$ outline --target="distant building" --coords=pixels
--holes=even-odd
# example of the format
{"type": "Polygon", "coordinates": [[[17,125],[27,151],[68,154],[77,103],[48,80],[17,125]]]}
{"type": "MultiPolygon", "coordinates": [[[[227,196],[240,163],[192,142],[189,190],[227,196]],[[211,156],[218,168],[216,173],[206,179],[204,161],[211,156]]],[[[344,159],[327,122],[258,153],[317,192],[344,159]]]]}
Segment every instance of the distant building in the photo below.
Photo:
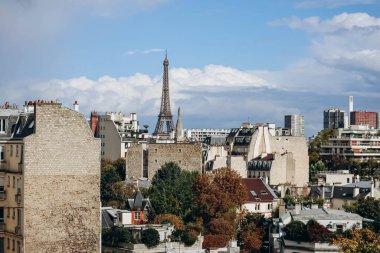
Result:
{"type": "Polygon", "coordinates": [[[247,189],[248,193],[248,197],[247,201],[243,204],[243,208],[247,210],[248,212],[259,213],[267,217],[272,217],[273,211],[277,208],[277,204],[278,198],[269,185],[265,184],[261,179],[255,178],[244,178],[243,181],[247,189]]]}
{"type": "Polygon", "coordinates": [[[362,161],[372,158],[376,160],[380,160],[380,138],[377,134],[377,130],[369,128],[368,126],[353,125],[346,129],[339,129],[337,138],[329,138],[329,142],[325,145],[321,145],[321,151],[320,155],[328,159],[333,156],[337,156],[344,157],[348,159],[352,159],[362,161]]]}
{"type": "Polygon", "coordinates": [[[191,141],[195,141],[204,142],[204,140],[208,137],[228,137],[226,136],[230,133],[231,129],[184,129],[184,137],[191,141]]]}
{"type": "Polygon", "coordinates": [[[348,126],[345,126],[345,112],[344,110],[336,109],[329,109],[324,111],[324,115],[323,124],[324,129],[331,128],[329,129],[333,129],[344,128],[348,126]]]}
{"type": "Polygon", "coordinates": [[[146,129],[141,130],[139,124],[136,113],[130,113],[129,117],[121,113],[108,112],[104,114],[99,114],[96,112],[91,112],[90,125],[95,137],[100,138],[101,140],[101,159],[117,160],[119,158],[125,158],[128,148],[131,144],[140,140],[144,140],[145,137],[148,136],[148,130],[146,129]]]}
{"type": "Polygon", "coordinates": [[[99,186],[100,174],[100,141],[94,138],[85,119],[81,113],[61,106],[59,103],[40,101],[28,103],[24,112],[20,114],[12,128],[11,136],[4,146],[4,162],[0,162],[0,248],[0,252],[31,252],[66,252],[69,248],[79,252],[100,252],[100,190],[99,186]]]}
{"type": "Polygon", "coordinates": [[[291,129],[291,135],[294,136],[304,136],[304,116],[302,115],[294,114],[292,115],[285,115],[284,120],[284,127],[290,129],[291,129]]]}
{"type": "Polygon", "coordinates": [[[353,111],[351,112],[350,113],[350,125],[367,125],[372,128],[376,128],[378,127],[377,122],[377,114],[376,112],[360,111],[353,111]]]}
{"type": "Polygon", "coordinates": [[[16,124],[18,116],[20,113],[17,106],[15,105],[10,105],[10,104],[6,102],[5,104],[0,106],[0,165],[3,161],[4,163],[5,155],[5,144],[11,137],[13,126],[16,124]]]}

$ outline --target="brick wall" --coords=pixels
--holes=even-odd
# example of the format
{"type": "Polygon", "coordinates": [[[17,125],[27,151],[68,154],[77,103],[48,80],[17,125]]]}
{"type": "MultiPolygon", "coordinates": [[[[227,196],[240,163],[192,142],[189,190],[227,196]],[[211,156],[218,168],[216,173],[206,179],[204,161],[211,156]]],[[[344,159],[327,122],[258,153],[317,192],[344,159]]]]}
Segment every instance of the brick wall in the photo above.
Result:
{"type": "Polygon", "coordinates": [[[24,251],[29,253],[54,252],[100,252],[100,187],[99,183],[100,177],[100,141],[95,139],[85,119],[81,113],[62,107],[58,104],[37,104],[35,110],[36,116],[35,133],[24,139],[24,187],[23,192],[24,214],[23,223],[24,251]]]}

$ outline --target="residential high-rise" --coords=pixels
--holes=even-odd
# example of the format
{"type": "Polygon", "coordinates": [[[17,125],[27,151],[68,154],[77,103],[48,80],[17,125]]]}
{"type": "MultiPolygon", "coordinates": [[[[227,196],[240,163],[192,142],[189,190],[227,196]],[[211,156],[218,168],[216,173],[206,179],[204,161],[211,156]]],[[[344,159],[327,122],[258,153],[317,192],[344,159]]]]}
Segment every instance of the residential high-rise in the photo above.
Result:
{"type": "Polygon", "coordinates": [[[163,82],[161,102],[160,112],[158,116],[158,119],[155,130],[153,135],[157,137],[159,139],[171,139],[173,138],[174,128],[171,111],[170,107],[169,84],[169,77],[168,70],[169,62],[166,54],[163,64],[164,65],[163,82]],[[165,128],[166,125],[166,130],[165,128]]]}
{"type": "Polygon", "coordinates": [[[360,111],[353,111],[351,112],[350,113],[350,125],[367,125],[374,128],[377,128],[377,114],[376,112],[360,111]]]}
{"type": "Polygon", "coordinates": [[[324,111],[324,116],[323,125],[324,129],[328,128],[333,129],[344,128],[345,126],[345,112],[344,110],[336,109],[329,109],[324,111]]]}
{"type": "Polygon", "coordinates": [[[76,111],[62,107],[60,103],[41,101],[27,104],[28,108],[33,107],[33,110],[27,110],[19,115],[9,140],[5,143],[4,162],[0,162],[0,252],[36,253],[45,252],[100,252],[100,140],[94,139],[90,129],[83,115],[76,111]]]}
{"type": "Polygon", "coordinates": [[[287,128],[291,129],[291,135],[294,136],[304,136],[304,116],[302,115],[294,114],[292,115],[285,115],[284,120],[284,127],[287,128]]]}

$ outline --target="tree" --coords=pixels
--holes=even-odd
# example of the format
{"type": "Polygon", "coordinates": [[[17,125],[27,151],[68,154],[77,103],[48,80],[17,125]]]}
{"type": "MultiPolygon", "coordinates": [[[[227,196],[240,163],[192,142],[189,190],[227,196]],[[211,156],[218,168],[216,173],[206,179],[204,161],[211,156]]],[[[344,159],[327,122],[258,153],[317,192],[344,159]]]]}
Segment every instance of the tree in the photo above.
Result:
{"type": "Polygon", "coordinates": [[[173,225],[176,230],[183,230],[185,227],[181,218],[175,215],[171,214],[160,214],[155,217],[154,222],[156,224],[160,224],[169,223],[173,225]]]}
{"type": "Polygon", "coordinates": [[[307,226],[307,232],[308,240],[312,242],[324,242],[329,241],[330,238],[332,234],[332,232],[330,231],[324,226],[318,223],[317,221],[313,220],[309,220],[306,226],[307,226]]]}
{"type": "Polygon", "coordinates": [[[208,224],[209,232],[210,234],[219,235],[225,235],[229,236],[230,239],[234,238],[236,235],[236,228],[235,221],[233,220],[229,220],[221,218],[217,219],[212,219],[208,224]]]}
{"type": "Polygon", "coordinates": [[[157,230],[152,228],[148,228],[148,229],[142,231],[141,234],[141,242],[147,246],[149,248],[151,248],[157,246],[159,243],[160,238],[159,234],[157,230]]]}
{"type": "Polygon", "coordinates": [[[246,188],[239,174],[234,170],[226,168],[222,168],[213,170],[211,174],[203,174],[198,176],[193,186],[195,196],[197,196],[194,200],[197,204],[200,214],[203,218],[204,222],[207,223],[213,218],[220,218],[227,213],[236,212],[236,209],[243,205],[247,198],[247,193],[246,188]]]}
{"type": "Polygon", "coordinates": [[[224,247],[227,246],[229,239],[230,238],[226,235],[206,235],[205,234],[204,239],[202,246],[203,249],[218,248],[224,247]]]}
{"type": "Polygon", "coordinates": [[[240,221],[240,228],[238,232],[238,242],[243,252],[258,252],[261,248],[263,244],[263,238],[266,234],[264,232],[264,226],[265,220],[262,214],[248,212],[240,221]]]}
{"type": "Polygon", "coordinates": [[[285,226],[284,230],[286,234],[285,237],[285,239],[296,241],[308,241],[307,234],[307,228],[305,224],[303,222],[299,221],[293,221],[289,223],[289,224],[285,226]]]}
{"type": "Polygon", "coordinates": [[[332,239],[333,244],[338,245],[342,247],[343,252],[348,253],[375,253],[380,252],[380,236],[372,231],[368,229],[358,230],[360,229],[354,229],[342,234],[337,234],[335,238],[332,239]]]}
{"type": "Polygon", "coordinates": [[[109,201],[114,199],[113,191],[112,188],[113,184],[120,181],[121,180],[119,175],[116,170],[112,165],[107,164],[101,168],[101,180],[100,184],[101,194],[101,201],[103,206],[107,204],[108,202],[109,201]]]}
{"type": "Polygon", "coordinates": [[[183,171],[181,169],[176,163],[170,162],[163,165],[156,173],[152,180],[152,184],[148,191],[148,195],[149,197],[155,212],[152,216],[163,214],[173,214],[178,216],[186,221],[190,221],[195,220],[194,211],[196,208],[196,204],[192,201],[193,197],[192,186],[198,174],[197,172],[183,171]]]}
{"type": "Polygon", "coordinates": [[[336,129],[324,129],[318,133],[310,143],[309,148],[309,158],[310,164],[313,164],[320,160],[321,160],[320,153],[321,149],[321,145],[325,145],[328,144],[329,138],[334,137],[336,137],[338,133],[336,129]]]}
{"type": "Polygon", "coordinates": [[[115,227],[110,228],[102,229],[102,240],[103,242],[112,246],[117,246],[119,242],[120,243],[128,243],[132,241],[132,236],[129,230],[123,227],[113,226],[115,227]]]}
{"type": "Polygon", "coordinates": [[[373,224],[368,224],[368,228],[372,229],[376,232],[380,232],[380,201],[370,197],[366,198],[363,198],[359,199],[355,202],[350,205],[344,205],[343,208],[348,212],[356,213],[365,218],[372,219],[374,220],[373,224]]]}

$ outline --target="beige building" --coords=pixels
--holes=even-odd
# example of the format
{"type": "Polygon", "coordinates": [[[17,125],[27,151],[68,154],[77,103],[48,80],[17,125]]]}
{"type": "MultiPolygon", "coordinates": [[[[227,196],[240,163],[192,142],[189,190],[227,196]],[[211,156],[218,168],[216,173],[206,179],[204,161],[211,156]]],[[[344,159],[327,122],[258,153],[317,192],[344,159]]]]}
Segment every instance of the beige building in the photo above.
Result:
{"type": "Polygon", "coordinates": [[[152,179],[156,172],[167,162],[176,162],[183,170],[196,171],[202,172],[202,143],[134,143],[128,150],[126,158],[126,165],[127,177],[136,177],[134,178],[144,177],[152,179]]]}
{"type": "Polygon", "coordinates": [[[126,116],[121,113],[116,113],[112,112],[99,115],[95,112],[92,112],[90,122],[91,128],[94,134],[94,136],[101,139],[101,158],[106,159],[112,160],[116,160],[120,158],[125,158],[127,151],[131,144],[146,137],[147,137],[148,129],[140,130],[139,124],[136,113],[132,113],[128,116],[126,116]]]}
{"type": "Polygon", "coordinates": [[[5,150],[4,159],[1,163],[0,172],[0,252],[25,252],[29,253],[52,252],[100,252],[100,141],[94,139],[90,129],[82,114],[53,102],[37,101],[34,105],[34,112],[23,113],[19,116],[10,140],[5,143],[5,150]]]}

